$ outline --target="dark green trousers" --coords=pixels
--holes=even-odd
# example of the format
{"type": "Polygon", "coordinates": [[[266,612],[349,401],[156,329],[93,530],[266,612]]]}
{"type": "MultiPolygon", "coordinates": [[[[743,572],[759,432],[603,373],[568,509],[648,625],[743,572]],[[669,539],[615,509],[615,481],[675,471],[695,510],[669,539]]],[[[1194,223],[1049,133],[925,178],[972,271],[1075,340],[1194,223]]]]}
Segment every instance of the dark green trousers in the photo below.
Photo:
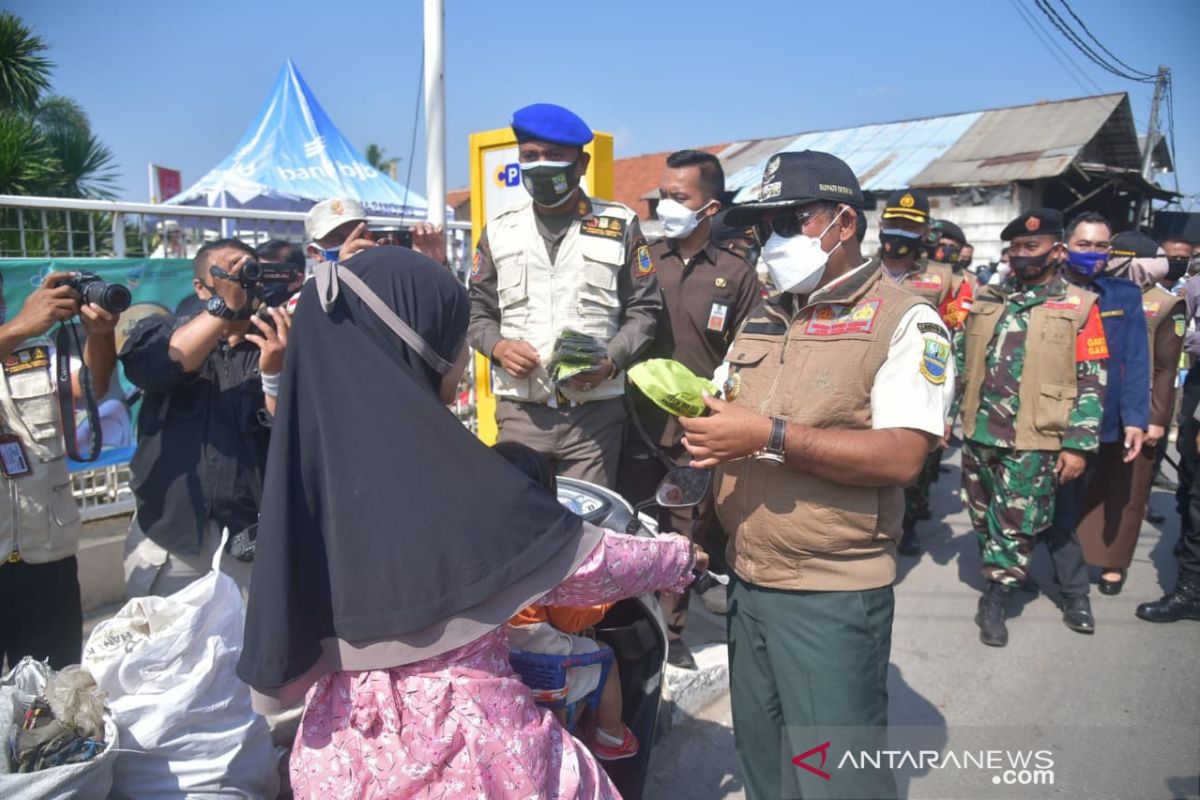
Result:
{"type": "MultiPolygon", "coordinates": [[[[834,757],[849,748],[885,749],[888,708],[887,678],[895,597],[891,586],[866,591],[806,592],[768,589],[744,582],[732,574],[729,589],[728,633],[731,700],[737,755],[748,800],[776,800],[799,797],[895,797],[896,789],[890,771],[849,776],[842,772],[826,782],[792,766],[789,759],[830,740],[828,772],[838,765],[834,757]],[[857,726],[868,729],[850,732],[837,726],[857,726]]],[[[805,760],[814,766],[820,766],[820,755],[805,760]]]]}

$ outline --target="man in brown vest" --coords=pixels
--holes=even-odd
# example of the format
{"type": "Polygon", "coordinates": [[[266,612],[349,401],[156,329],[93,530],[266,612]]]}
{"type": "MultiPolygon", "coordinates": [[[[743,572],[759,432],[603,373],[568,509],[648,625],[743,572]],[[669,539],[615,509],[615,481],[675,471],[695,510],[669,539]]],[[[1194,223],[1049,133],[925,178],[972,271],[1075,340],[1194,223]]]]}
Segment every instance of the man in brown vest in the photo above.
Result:
{"type": "Polygon", "coordinates": [[[1000,238],[1009,241],[1013,280],[1011,292],[996,286],[980,287],[964,330],[958,334],[956,356],[963,385],[962,402],[963,437],[962,470],[965,501],[981,550],[986,587],[976,618],[985,645],[1006,645],[1005,604],[1015,587],[1026,582],[1033,543],[1053,523],[1056,487],[1080,477],[1085,467],[1085,454],[1098,451],[1107,344],[1094,293],[1068,283],[1057,273],[1066,256],[1062,213],[1049,209],[1035,209],[1018,217],[1003,230],[1000,238]]]}
{"type": "MultiPolygon", "coordinates": [[[[929,215],[930,204],[927,196],[921,189],[897,189],[888,197],[880,222],[880,257],[884,275],[936,306],[950,330],[960,326],[970,305],[971,290],[944,260],[959,252],[953,238],[940,245],[943,221],[935,221],[939,229],[933,232],[929,215]],[[929,251],[944,261],[936,262],[919,256],[930,236],[935,246],[929,251]]],[[[950,432],[948,424],[941,446],[931,452],[913,484],[905,488],[905,509],[902,527],[903,533],[898,549],[902,556],[915,556],[921,552],[915,529],[917,521],[931,518],[929,495],[932,483],[936,481],[945,444],[950,432]]]]}
{"type": "MultiPolygon", "coordinates": [[[[729,224],[757,223],[765,264],[781,294],[749,317],[728,352],[727,400],[709,399],[709,415],[681,421],[694,466],[719,467],[716,491],[717,515],[730,536],[727,557],[731,573],[728,619],[731,693],[737,752],[749,799],[804,795],[822,779],[779,759],[785,745],[801,757],[822,725],[860,726],[871,731],[838,744],[849,749],[874,749],[886,741],[888,664],[894,606],[895,552],[903,510],[903,487],[915,478],[928,453],[942,437],[953,384],[949,334],[932,305],[884,276],[878,262],[861,256],[863,196],[856,178],[846,163],[827,153],[781,152],[767,161],[758,201],[730,209],[729,224]]],[[[834,776],[848,796],[883,797],[896,794],[891,772],[866,770],[834,776]]]]}

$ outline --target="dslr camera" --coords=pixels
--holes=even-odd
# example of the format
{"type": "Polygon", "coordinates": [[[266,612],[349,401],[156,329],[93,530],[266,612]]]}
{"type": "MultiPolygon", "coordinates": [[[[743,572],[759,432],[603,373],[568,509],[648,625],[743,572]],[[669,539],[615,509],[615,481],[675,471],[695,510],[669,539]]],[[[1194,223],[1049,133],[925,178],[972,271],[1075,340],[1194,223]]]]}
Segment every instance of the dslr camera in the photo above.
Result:
{"type": "Polygon", "coordinates": [[[77,271],[73,277],[60,280],[55,284],[56,287],[65,285],[70,287],[80,294],[83,302],[97,305],[112,314],[120,314],[130,307],[132,298],[129,289],[124,285],[107,282],[96,273],[85,271],[77,271]]]}

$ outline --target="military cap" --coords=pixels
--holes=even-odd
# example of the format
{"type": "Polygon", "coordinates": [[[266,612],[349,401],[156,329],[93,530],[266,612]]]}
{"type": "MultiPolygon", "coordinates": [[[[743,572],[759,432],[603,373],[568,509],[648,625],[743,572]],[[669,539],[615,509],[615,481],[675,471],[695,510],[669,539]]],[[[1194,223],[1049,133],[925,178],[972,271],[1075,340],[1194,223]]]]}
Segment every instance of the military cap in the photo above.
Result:
{"type": "Polygon", "coordinates": [[[764,171],[758,200],[732,206],[724,219],[727,225],[740,226],[754,223],[769,210],[819,201],[843,203],[857,209],[864,208],[865,201],[858,180],[848,165],[836,156],[822,152],[808,150],[801,152],[780,152],[768,159],[764,171]]]}
{"type": "Polygon", "coordinates": [[[947,220],[934,220],[931,225],[934,239],[947,238],[952,240],[964,247],[967,243],[966,237],[959,226],[952,222],[947,220]]]}
{"type": "Polygon", "coordinates": [[[1048,235],[1056,237],[1061,237],[1064,231],[1064,218],[1061,212],[1053,209],[1043,208],[1035,208],[1019,216],[1005,227],[1001,233],[1001,240],[1010,241],[1019,236],[1032,235],[1048,235]]]}
{"type": "Polygon", "coordinates": [[[1110,253],[1111,257],[1136,258],[1157,258],[1159,245],[1147,235],[1134,231],[1128,231],[1116,234],[1112,239],[1110,253]]]}
{"type": "Polygon", "coordinates": [[[881,219],[903,219],[922,224],[929,221],[930,204],[927,196],[921,189],[899,189],[891,193],[888,198],[881,219]]]}
{"type": "Polygon", "coordinates": [[[536,140],[574,147],[582,147],[593,139],[593,132],[583,120],[573,112],[561,106],[545,103],[537,103],[519,109],[512,114],[511,126],[518,142],[536,140]]]}

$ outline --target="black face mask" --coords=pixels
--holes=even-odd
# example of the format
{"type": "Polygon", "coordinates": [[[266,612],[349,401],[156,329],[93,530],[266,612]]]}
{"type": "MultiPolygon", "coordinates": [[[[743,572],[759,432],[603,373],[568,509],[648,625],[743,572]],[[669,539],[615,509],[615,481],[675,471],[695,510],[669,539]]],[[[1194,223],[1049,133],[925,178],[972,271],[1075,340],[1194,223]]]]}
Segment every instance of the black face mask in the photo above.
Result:
{"type": "Polygon", "coordinates": [[[967,270],[972,263],[972,259],[960,259],[955,263],[953,268],[955,272],[961,272],[967,270]]]}
{"type": "Polygon", "coordinates": [[[579,184],[579,179],[576,174],[577,161],[567,162],[547,162],[543,161],[521,164],[521,176],[523,185],[537,205],[549,208],[557,207],[565,203],[579,184]]]}
{"type": "Polygon", "coordinates": [[[902,259],[917,252],[920,240],[918,236],[884,231],[880,233],[880,242],[883,253],[889,258],[896,259],[902,259]]]}
{"type": "Polygon", "coordinates": [[[961,251],[961,247],[954,245],[946,245],[938,244],[932,250],[930,257],[934,261],[945,264],[954,265],[958,260],[961,251]]]}
{"type": "Polygon", "coordinates": [[[1171,257],[1167,259],[1168,263],[1168,270],[1165,278],[1171,280],[1177,280],[1184,276],[1187,272],[1190,261],[1189,257],[1171,257]]]}
{"type": "Polygon", "coordinates": [[[1049,270],[1055,266],[1050,260],[1050,251],[1036,256],[1010,256],[1010,266],[1015,276],[1023,283],[1029,283],[1040,279],[1049,270]]]}
{"type": "Polygon", "coordinates": [[[289,288],[289,284],[278,282],[271,282],[269,283],[264,283],[261,288],[261,294],[263,303],[268,306],[275,307],[283,305],[291,297],[292,292],[289,288]]]}

